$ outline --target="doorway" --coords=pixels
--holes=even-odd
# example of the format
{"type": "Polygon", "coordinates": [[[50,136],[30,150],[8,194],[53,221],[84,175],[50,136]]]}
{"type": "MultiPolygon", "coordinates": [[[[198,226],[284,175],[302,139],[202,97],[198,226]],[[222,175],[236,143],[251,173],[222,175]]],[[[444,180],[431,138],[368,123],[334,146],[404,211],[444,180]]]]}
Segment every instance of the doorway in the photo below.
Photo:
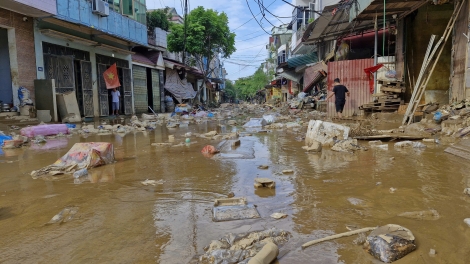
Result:
{"type": "Polygon", "coordinates": [[[8,33],[7,29],[0,28],[0,100],[4,103],[12,103],[13,101],[12,83],[11,74],[9,49],[8,38],[8,33]]]}

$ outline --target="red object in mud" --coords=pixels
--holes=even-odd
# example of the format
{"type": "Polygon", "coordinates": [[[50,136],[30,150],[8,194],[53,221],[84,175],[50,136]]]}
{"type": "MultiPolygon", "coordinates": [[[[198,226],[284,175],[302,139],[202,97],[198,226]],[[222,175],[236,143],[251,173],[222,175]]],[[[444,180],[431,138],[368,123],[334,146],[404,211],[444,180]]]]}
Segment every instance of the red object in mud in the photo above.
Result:
{"type": "Polygon", "coordinates": [[[378,64],[375,66],[364,69],[364,71],[367,75],[369,79],[369,83],[370,93],[373,94],[374,92],[374,77],[373,73],[377,72],[377,71],[385,65],[382,64],[378,64]]]}
{"type": "Polygon", "coordinates": [[[215,154],[219,152],[214,146],[210,145],[206,145],[201,151],[201,153],[206,154],[215,154]]]}

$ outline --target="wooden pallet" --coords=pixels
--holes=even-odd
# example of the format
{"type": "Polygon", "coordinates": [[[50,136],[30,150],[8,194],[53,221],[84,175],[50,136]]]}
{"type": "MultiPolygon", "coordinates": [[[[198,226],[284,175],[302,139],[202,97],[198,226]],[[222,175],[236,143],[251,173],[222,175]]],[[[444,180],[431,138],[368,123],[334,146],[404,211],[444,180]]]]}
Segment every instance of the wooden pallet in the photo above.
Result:
{"type": "Polygon", "coordinates": [[[379,84],[386,86],[400,87],[404,87],[404,83],[400,81],[396,81],[388,80],[379,79],[377,80],[379,84]]]}
{"type": "Polygon", "coordinates": [[[380,88],[381,92],[385,92],[398,93],[404,93],[405,91],[405,87],[397,87],[387,86],[383,86],[380,88]]]}

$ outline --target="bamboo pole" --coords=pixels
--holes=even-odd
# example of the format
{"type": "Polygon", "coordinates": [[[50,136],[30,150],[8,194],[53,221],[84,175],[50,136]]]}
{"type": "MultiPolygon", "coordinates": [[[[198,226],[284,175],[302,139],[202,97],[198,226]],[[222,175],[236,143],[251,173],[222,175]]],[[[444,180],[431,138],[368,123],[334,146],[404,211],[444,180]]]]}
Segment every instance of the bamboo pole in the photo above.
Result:
{"type": "Polygon", "coordinates": [[[330,236],[325,237],[320,239],[314,240],[313,240],[302,245],[302,249],[304,249],[315,244],[339,238],[344,237],[350,236],[362,233],[371,231],[376,229],[378,227],[366,227],[368,228],[364,228],[351,231],[343,233],[337,234],[330,236]]]}

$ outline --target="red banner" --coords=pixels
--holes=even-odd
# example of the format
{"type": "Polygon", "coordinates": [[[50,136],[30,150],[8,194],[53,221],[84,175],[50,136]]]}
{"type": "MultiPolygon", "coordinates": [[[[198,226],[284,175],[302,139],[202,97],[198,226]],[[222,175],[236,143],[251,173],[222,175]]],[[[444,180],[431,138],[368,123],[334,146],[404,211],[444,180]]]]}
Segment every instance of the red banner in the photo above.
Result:
{"type": "Polygon", "coordinates": [[[106,84],[106,88],[109,89],[120,87],[121,85],[119,81],[119,77],[118,76],[116,63],[112,65],[103,73],[103,76],[106,84]]]}

